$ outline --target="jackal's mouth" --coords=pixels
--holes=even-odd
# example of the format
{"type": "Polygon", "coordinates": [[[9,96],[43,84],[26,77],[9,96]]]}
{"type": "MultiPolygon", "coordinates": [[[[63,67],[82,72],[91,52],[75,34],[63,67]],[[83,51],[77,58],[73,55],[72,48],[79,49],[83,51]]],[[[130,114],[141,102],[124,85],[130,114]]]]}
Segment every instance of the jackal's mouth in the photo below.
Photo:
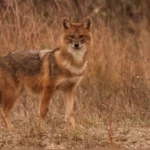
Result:
{"type": "Polygon", "coordinates": [[[83,48],[81,47],[77,48],[72,48],[75,50],[81,50],[83,48]]]}

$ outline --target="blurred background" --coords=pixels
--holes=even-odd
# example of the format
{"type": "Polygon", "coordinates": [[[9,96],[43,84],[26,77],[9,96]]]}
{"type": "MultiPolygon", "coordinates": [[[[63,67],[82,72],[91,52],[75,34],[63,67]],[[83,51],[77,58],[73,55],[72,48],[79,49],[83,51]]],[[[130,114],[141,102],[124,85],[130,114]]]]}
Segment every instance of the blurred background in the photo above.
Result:
{"type": "MultiPolygon", "coordinates": [[[[107,122],[116,122],[126,120],[138,122],[146,124],[150,124],[150,8],[150,0],[65,0],[0,0],[0,55],[2,56],[10,51],[23,50],[39,50],[47,48],[53,49],[60,45],[60,41],[62,29],[62,21],[63,17],[67,17],[74,22],[81,22],[86,16],[90,16],[92,20],[92,26],[93,42],[87,70],[85,77],[76,92],[75,115],[78,123],[85,125],[88,124],[95,125],[101,119],[107,122]]],[[[25,118],[31,117],[38,108],[34,103],[33,99],[24,94],[14,111],[13,115],[14,119],[24,113],[25,118]]],[[[61,119],[65,109],[61,107],[63,104],[63,98],[62,94],[55,94],[47,119],[53,122],[53,116],[61,119]]]]}

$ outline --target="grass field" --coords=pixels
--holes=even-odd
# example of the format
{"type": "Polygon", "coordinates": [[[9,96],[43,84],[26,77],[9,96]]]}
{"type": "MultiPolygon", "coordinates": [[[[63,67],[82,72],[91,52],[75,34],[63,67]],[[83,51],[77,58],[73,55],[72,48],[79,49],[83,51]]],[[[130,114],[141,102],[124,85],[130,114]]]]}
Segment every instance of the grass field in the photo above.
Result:
{"type": "Polygon", "coordinates": [[[38,98],[25,93],[18,101],[12,111],[11,118],[16,130],[10,135],[1,120],[0,122],[0,149],[6,147],[16,148],[25,147],[43,147],[49,149],[55,148],[62,149],[67,148],[71,149],[80,148],[97,148],[117,145],[118,146],[129,148],[146,148],[150,147],[150,49],[150,37],[148,16],[146,3],[135,4],[132,11],[133,17],[128,16],[128,12],[120,10],[129,5],[132,8],[130,3],[122,5],[116,4],[115,11],[111,12],[106,6],[105,0],[97,1],[93,2],[90,0],[80,2],[76,1],[61,0],[48,1],[20,0],[12,0],[7,2],[1,1],[0,20],[0,55],[2,56],[11,51],[22,50],[39,50],[48,48],[53,49],[59,46],[61,41],[62,23],[62,17],[68,17],[74,21],[80,21],[86,16],[90,16],[92,20],[93,43],[91,47],[89,62],[85,77],[76,92],[75,113],[75,117],[77,121],[77,126],[75,131],[69,131],[64,130],[64,120],[63,93],[56,93],[53,98],[46,120],[44,131],[40,132],[38,125],[38,98]],[[145,16],[140,13],[141,7],[145,12],[145,16]]]}

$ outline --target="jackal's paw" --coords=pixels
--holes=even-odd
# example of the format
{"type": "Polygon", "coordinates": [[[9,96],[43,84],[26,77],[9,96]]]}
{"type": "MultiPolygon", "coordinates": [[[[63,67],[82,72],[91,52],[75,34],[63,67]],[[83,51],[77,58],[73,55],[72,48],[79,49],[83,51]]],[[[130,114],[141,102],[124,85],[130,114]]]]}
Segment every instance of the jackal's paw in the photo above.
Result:
{"type": "Polygon", "coordinates": [[[12,123],[10,123],[6,126],[8,126],[8,130],[11,135],[14,130],[15,132],[15,129],[12,123]]]}
{"type": "Polygon", "coordinates": [[[75,128],[75,121],[73,117],[70,118],[66,120],[65,118],[65,125],[64,130],[71,131],[69,130],[74,130],[75,128]]]}

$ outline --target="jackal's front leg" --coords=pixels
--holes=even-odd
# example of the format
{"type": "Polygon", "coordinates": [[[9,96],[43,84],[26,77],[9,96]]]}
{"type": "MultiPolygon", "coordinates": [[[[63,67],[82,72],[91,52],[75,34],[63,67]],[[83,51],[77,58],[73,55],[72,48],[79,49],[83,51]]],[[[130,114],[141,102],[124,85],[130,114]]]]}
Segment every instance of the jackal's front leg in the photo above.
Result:
{"type": "Polygon", "coordinates": [[[72,88],[70,89],[65,90],[65,96],[64,100],[65,110],[65,121],[68,121],[74,129],[75,125],[74,114],[73,108],[74,104],[74,88],[72,88]]]}
{"type": "Polygon", "coordinates": [[[48,111],[48,107],[53,93],[53,89],[49,87],[48,87],[44,89],[42,95],[40,107],[40,127],[43,123],[44,117],[45,117],[48,111]]]}

